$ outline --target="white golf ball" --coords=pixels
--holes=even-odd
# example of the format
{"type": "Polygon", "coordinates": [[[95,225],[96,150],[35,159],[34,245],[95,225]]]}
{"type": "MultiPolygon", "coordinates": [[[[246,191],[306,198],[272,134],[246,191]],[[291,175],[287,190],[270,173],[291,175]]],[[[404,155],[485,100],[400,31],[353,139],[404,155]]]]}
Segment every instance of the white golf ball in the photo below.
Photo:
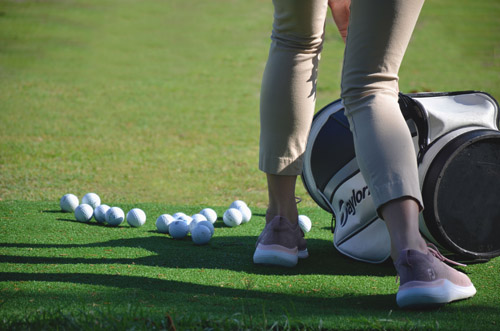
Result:
{"type": "Polygon", "coordinates": [[[93,209],[90,205],[86,204],[79,204],[75,209],[75,210],[74,214],[77,221],[86,223],[90,221],[93,215],[93,209]]]}
{"type": "Polygon", "coordinates": [[[174,220],[173,216],[172,216],[168,214],[163,214],[159,216],[156,221],[156,225],[158,232],[163,233],[168,233],[169,231],[169,226],[174,220]]]}
{"type": "Polygon", "coordinates": [[[177,219],[181,217],[187,216],[185,213],[181,212],[176,212],[176,213],[172,215],[174,219],[177,219]]]}
{"type": "Polygon", "coordinates": [[[249,207],[245,206],[241,206],[238,208],[237,209],[241,212],[242,216],[242,223],[246,223],[251,220],[252,214],[252,213],[249,207]]]}
{"type": "Polygon", "coordinates": [[[175,239],[179,239],[183,238],[188,234],[189,228],[187,223],[181,220],[176,220],[170,224],[169,227],[169,234],[175,239]]]}
{"type": "Polygon", "coordinates": [[[106,213],[106,221],[109,225],[114,226],[118,226],[123,222],[125,217],[122,209],[118,207],[111,207],[106,213]]]}
{"type": "Polygon", "coordinates": [[[101,200],[99,196],[95,193],[87,193],[82,199],[82,203],[90,205],[94,209],[100,205],[101,204],[101,200]]]}
{"type": "Polygon", "coordinates": [[[138,208],[132,208],[127,214],[126,219],[128,224],[133,227],[140,227],[145,224],[146,220],[146,215],[144,211],[138,208]]]}
{"type": "Polygon", "coordinates": [[[105,223],[106,221],[106,213],[110,208],[111,207],[105,204],[102,204],[100,205],[94,209],[94,217],[98,223],[105,223]]]}
{"type": "Polygon", "coordinates": [[[311,221],[309,217],[305,215],[299,215],[298,218],[299,225],[301,228],[303,232],[309,232],[311,229],[312,225],[311,221]]]}
{"type": "Polygon", "coordinates": [[[77,196],[73,194],[65,194],[60,200],[60,206],[62,211],[67,212],[74,212],[76,208],[79,204],[79,200],[77,196]]]}
{"type": "Polygon", "coordinates": [[[240,200],[237,200],[233,201],[229,207],[230,208],[234,208],[239,209],[239,208],[244,206],[247,207],[247,205],[244,201],[240,200]]]}
{"type": "Polygon", "coordinates": [[[241,213],[238,209],[234,208],[228,208],[223,215],[223,221],[226,225],[230,227],[234,227],[240,225],[242,221],[243,217],[241,213]]]}
{"type": "Polygon", "coordinates": [[[192,219],[192,220],[189,224],[189,232],[193,232],[192,231],[197,224],[202,221],[206,221],[207,220],[206,217],[201,214],[195,214],[191,217],[192,219]]]}
{"type": "Polygon", "coordinates": [[[189,226],[192,221],[192,217],[185,214],[183,215],[182,215],[176,218],[176,220],[179,220],[184,222],[189,226]]]}
{"type": "Polygon", "coordinates": [[[212,209],[210,208],[206,208],[201,211],[200,210],[200,214],[204,215],[208,221],[209,221],[213,224],[216,222],[217,218],[217,213],[212,209]]]}
{"type": "Polygon", "coordinates": [[[193,229],[191,237],[193,242],[198,245],[202,245],[207,244],[210,240],[212,236],[210,229],[207,227],[202,225],[198,225],[193,229]]]}
{"type": "Polygon", "coordinates": [[[197,221],[198,222],[203,220],[207,220],[207,219],[203,214],[200,213],[192,215],[192,219],[193,221],[197,221]]]}
{"type": "Polygon", "coordinates": [[[214,234],[215,230],[213,225],[210,221],[206,220],[204,220],[199,222],[198,222],[196,226],[206,226],[210,230],[212,237],[214,234]]]}

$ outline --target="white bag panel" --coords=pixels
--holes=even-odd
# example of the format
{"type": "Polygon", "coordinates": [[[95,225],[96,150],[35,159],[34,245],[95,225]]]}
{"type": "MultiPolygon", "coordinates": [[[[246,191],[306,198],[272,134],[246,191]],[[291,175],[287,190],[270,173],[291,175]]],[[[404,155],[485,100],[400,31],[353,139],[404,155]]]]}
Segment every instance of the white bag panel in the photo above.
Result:
{"type": "Polygon", "coordinates": [[[465,126],[480,126],[486,128],[497,129],[495,121],[497,117],[498,110],[496,105],[490,98],[483,94],[477,93],[441,96],[427,97],[415,97],[413,98],[422,104],[429,118],[429,143],[446,133],[465,126]]]}
{"type": "Polygon", "coordinates": [[[391,243],[390,237],[384,221],[377,219],[377,220],[349,239],[338,245],[336,240],[337,230],[334,236],[334,245],[341,253],[359,261],[371,263],[381,263],[388,259],[390,255],[391,243]]]}

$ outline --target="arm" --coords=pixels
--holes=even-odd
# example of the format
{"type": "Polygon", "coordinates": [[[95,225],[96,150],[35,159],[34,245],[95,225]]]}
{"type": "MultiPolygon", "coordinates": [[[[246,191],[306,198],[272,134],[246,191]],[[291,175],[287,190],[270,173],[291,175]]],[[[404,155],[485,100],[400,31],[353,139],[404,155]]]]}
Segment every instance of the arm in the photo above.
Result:
{"type": "Polygon", "coordinates": [[[347,35],[350,11],[350,0],[329,0],[328,3],[332,13],[332,16],[336,24],[341,36],[345,43],[347,35]]]}

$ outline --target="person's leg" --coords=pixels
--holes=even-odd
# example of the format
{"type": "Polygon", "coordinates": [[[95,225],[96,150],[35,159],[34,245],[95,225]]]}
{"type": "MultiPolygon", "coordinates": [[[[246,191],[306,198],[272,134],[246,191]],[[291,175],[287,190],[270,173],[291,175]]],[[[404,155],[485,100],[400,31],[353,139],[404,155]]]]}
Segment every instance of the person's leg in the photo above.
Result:
{"type": "Polygon", "coordinates": [[[295,198],[295,187],[297,176],[302,172],[302,160],[315,108],[317,72],[323,43],[324,27],[327,10],[327,0],[274,0],[274,20],[269,55],[262,81],[260,111],[261,125],[259,167],[267,176],[269,199],[269,204],[266,216],[266,226],[258,240],[254,263],[280,264],[281,255],[290,253],[290,258],[285,257],[282,265],[295,265],[297,256],[306,258],[307,252],[302,232],[298,226],[298,215],[295,198]],[[273,234],[288,232],[293,234],[278,237],[273,234]],[[282,252],[275,257],[272,248],[276,248],[282,252]]]}
{"type": "Polygon", "coordinates": [[[295,179],[302,172],[302,158],[314,112],[316,96],[316,86],[318,65],[323,43],[324,27],[327,9],[327,0],[302,1],[298,0],[273,0],[275,11],[269,56],[263,76],[261,89],[260,116],[261,122],[259,168],[267,174],[269,197],[268,218],[278,215],[284,216],[297,223],[297,212],[295,202],[295,179]]]}
{"type": "Polygon", "coordinates": [[[342,80],[342,96],[354,139],[358,163],[380,214],[385,221],[390,234],[394,264],[400,277],[400,285],[397,296],[398,305],[402,307],[441,304],[475,295],[475,289],[467,276],[441,262],[442,257],[437,251],[427,248],[425,242],[419,232],[418,219],[419,213],[423,206],[420,190],[416,157],[410,133],[398,106],[398,71],[424,0],[392,0],[370,1],[353,0],[351,4],[351,14],[347,39],[342,80]]]}
{"type": "Polygon", "coordinates": [[[266,214],[266,222],[271,221],[275,216],[279,215],[289,220],[293,224],[297,224],[298,220],[298,213],[295,196],[295,189],[297,176],[291,176],[267,174],[267,180],[269,200],[269,205],[266,214]]]}
{"type": "Polygon", "coordinates": [[[398,71],[424,0],[404,1],[406,0],[362,1],[353,0],[351,4],[351,14],[346,46],[342,79],[342,97],[353,133],[358,163],[368,185],[380,215],[385,220],[390,233],[393,246],[392,255],[396,260],[401,248],[425,250],[425,243],[418,232],[418,214],[422,206],[418,175],[417,162],[411,136],[398,104],[398,71]]]}
{"type": "Polygon", "coordinates": [[[380,212],[388,228],[391,240],[391,256],[394,262],[398,260],[400,252],[405,249],[413,249],[422,252],[427,252],[427,245],[419,231],[419,205],[413,198],[402,198],[393,200],[385,204],[380,208],[380,212]]]}

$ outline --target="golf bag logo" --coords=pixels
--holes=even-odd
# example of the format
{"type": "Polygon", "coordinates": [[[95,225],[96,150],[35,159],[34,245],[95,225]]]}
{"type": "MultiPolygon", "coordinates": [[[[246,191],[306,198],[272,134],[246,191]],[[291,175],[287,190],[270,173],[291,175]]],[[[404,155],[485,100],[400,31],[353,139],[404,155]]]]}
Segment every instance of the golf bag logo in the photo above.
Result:
{"type": "Polygon", "coordinates": [[[345,226],[350,215],[356,215],[356,208],[358,204],[359,204],[369,196],[370,196],[370,192],[367,185],[361,189],[357,190],[353,189],[350,198],[345,201],[341,199],[339,203],[340,216],[339,219],[341,227],[345,226]]]}

